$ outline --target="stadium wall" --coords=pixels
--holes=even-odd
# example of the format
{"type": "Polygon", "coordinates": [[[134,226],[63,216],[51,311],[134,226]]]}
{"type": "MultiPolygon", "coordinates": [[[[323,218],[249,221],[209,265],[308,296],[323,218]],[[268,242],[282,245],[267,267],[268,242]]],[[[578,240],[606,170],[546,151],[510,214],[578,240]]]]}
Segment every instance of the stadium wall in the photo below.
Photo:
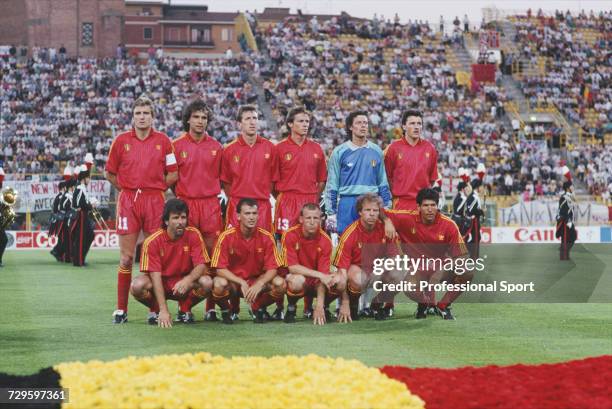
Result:
{"type": "MultiPolygon", "coordinates": [[[[555,228],[550,226],[531,227],[504,227],[482,228],[482,244],[525,244],[560,243],[559,239],[555,238],[555,228]]],[[[50,249],[57,243],[57,238],[49,235],[46,231],[7,231],[8,243],[7,250],[50,249]]],[[[612,243],[612,226],[589,226],[587,227],[578,227],[578,238],[577,243],[612,243]]],[[[113,230],[96,230],[92,248],[97,249],[118,249],[118,234],[113,230]]]]}

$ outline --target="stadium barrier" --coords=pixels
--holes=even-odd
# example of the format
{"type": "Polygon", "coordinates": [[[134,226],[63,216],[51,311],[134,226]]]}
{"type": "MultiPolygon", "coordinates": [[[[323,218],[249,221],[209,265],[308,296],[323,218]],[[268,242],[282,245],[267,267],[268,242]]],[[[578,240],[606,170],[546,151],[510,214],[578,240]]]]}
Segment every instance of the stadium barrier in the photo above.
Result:
{"type": "MultiPolygon", "coordinates": [[[[560,239],[555,237],[555,226],[521,226],[517,227],[482,227],[482,244],[539,244],[546,243],[551,244],[560,243],[560,239]]],[[[7,250],[44,249],[51,249],[57,242],[57,238],[49,235],[47,231],[7,231],[8,241],[7,250]]],[[[612,226],[577,226],[578,236],[577,243],[612,243],[612,226]]],[[[96,230],[92,248],[97,249],[118,249],[118,236],[115,230],[96,230]]]]}

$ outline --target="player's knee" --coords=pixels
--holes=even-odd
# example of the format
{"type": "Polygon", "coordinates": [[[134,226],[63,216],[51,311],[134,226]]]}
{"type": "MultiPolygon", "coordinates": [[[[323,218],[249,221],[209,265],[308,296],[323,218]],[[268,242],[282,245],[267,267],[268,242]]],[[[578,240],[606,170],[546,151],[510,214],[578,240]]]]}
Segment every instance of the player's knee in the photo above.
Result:
{"type": "Polygon", "coordinates": [[[131,267],[133,263],[133,255],[127,254],[121,254],[120,261],[120,265],[122,266],[131,267]]]}
{"type": "Polygon", "coordinates": [[[287,285],[286,280],[279,276],[277,276],[272,279],[272,286],[275,293],[285,293],[287,288],[287,285]]]}
{"type": "Polygon", "coordinates": [[[213,280],[213,292],[216,296],[220,296],[225,292],[227,291],[228,287],[228,280],[222,277],[215,277],[213,280]]]}
{"type": "Polygon", "coordinates": [[[295,293],[303,290],[305,282],[305,277],[301,275],[293,274],[289,274],[286,279],[287,283],[287,287],[290,291],[295,293]]]}
{"type": "Polygon", "coordinates": [[[199,278],[197,282],[199,286],[203,291],[207,292],[211,290],[213,286],[213,280],[210,276],[206,275],[204,275],[199,278]]]}
{"type": "Polygon", "coordinates": [[[347,284],[347,280],[345,279],[340,279],[342,280],[338,281],[334,287],[336,292],[340,293],[346,290],[347,284]]]}
{"type": "Polygon", "coordinates": [[[151,285],[150,281],[146,276],[142,275],[141,275],[132,280],[130,287],[130,291],[133,296],[138,296],[142,294],[147,290],[149,289],[151,285]]]}

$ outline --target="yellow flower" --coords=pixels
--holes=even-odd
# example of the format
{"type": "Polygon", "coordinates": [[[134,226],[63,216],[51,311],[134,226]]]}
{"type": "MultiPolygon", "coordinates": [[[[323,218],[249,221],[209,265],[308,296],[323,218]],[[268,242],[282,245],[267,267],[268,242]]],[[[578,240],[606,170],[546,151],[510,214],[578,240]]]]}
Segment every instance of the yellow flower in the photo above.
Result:
{"type": "Polygon", "coordinates": [[[325,358],[314,355],[303,356],[245,357],[226,358],[202,352],[197,354],[169,355],[136,358],[131,357],[111,362],[91,361],[87,363],[63,363],[54,368],[60,373],[62,386],[70,390],[70,402],[63,405],[63,409],[78,408],[178,408],[238,408],[242,409],[307,408],[323,409],[332,408],[394,408],[411,409],[424,408],[424,402],[418,397],[410,393],[402,383],[388,378],[376,369],[368,367],[358,361],[339,358],[325,358]]]}

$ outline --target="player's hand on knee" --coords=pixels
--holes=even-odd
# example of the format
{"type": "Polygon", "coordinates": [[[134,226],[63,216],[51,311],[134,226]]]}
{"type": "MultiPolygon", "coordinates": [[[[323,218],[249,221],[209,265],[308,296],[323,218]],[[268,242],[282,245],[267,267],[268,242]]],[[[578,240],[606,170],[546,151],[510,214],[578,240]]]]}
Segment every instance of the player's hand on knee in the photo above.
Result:
{"type": "Polygon", "coordinates": [[[160,311],[158,318],[158,326],[164,328],[171,328],[172,326],[172,322],[170,314],[168,311],[160,311]]]}

